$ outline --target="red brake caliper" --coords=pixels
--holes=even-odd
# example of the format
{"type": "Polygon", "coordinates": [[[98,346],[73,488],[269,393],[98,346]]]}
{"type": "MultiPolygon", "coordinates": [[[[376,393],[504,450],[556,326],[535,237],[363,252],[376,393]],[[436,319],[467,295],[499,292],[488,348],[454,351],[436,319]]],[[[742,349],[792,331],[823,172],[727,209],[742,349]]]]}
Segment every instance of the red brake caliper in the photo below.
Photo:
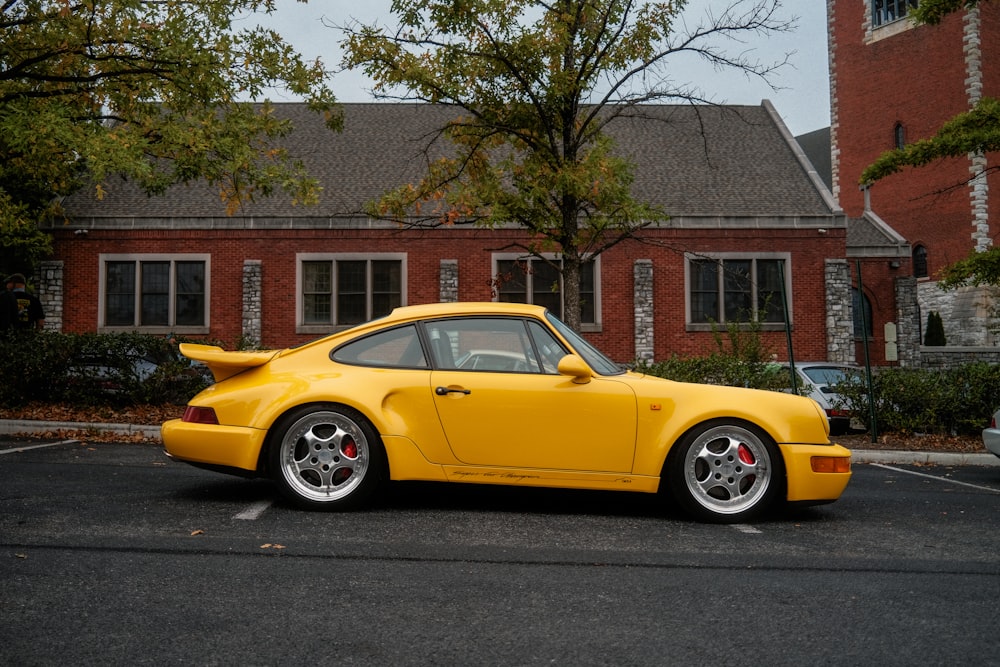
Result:
{"type": "Polygon", "coordinates": [[[753,455],[749,448],[744,444],[740,444],[738,448],[738,455],[740,460],[744,463],[748,465],[753,465],[755,462],[753,455]]]}
{"type": "Polygon", "coordinates": [[[343,454],[347,457],[353,459],[357,457],[357,445],[353,439],[349,439],[342,443],[341,449],[343,454]]]}
{"type": "MultiPolygon", "coordinates": [[[[352,438],[346,438],[340,445],[340,450],[343,455],[349,459],[353,459],[357,458],[358,450],[356,443],[352,438]]],[[[340,467],[335,472],[333,476],[333,484],[338,485],[346,481],[353,474],[353,470],[348,467],[340,467]]]]}

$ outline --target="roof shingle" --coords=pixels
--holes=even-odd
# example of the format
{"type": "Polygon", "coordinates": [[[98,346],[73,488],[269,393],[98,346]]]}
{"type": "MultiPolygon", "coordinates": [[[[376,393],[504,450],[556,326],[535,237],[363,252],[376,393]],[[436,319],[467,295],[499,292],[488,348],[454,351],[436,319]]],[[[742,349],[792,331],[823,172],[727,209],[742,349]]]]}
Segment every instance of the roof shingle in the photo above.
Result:
{"type": "MultiPolygon", "coordinates": [[[[829,202],[796,153],[797,146],[766,103],[759,106],[719,106],[653,105],[637,107],[631,116],[615,119],[608,128],[619,154],[635,163],[634,196],[679,217],[734,217],[829,216],[832,212],[829,202]]],[[[295,129],[283,142],[291,155],[302,159],[309,171],[323,186],[318,206],[293,206],[284,193],[245,204],[236,217],[313,218],[354,217],[364,204],[396,186],[416,181],[425,171],[425,148],[437,129],[458,113],[457,108],[437,105],[364,103],[344,105],[344,132],[333,133],[303,103],[275,104],[275,112],[292,120],[295,129]]],[[[134,218],[139,225],[142,218],[225,218],[225,207],[216,190],[203,183],[175,186],[162,196],[148,197],[131,184],[120,181],[105,184],[106,196],[99,202],[88,189],[66,199],[64,206],[71,218],[134,218]]]]}

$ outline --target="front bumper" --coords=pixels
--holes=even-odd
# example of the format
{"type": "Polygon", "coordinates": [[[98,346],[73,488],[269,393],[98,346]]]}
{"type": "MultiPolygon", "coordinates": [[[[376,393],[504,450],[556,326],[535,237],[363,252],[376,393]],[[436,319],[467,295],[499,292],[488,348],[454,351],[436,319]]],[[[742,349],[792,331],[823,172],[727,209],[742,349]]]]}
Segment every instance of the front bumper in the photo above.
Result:
{"type": "Polygon", "coordinates": [[[792,502],[830,502],[838,499],[845,489],[851,477],[851,472],[816,472],[813,468],[812,461],[813,457],[840,458],[850,460],[851,451],[839,445],[780,444],[785,463],[787,480],[787,501],[792,502]]]}

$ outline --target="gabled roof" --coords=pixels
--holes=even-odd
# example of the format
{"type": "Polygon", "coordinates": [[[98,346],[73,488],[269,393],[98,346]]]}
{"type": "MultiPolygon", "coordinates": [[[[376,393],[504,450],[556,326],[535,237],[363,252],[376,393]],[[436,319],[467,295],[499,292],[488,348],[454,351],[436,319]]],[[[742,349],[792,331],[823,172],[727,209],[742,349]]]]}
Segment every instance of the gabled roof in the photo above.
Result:
{"type": "MultiPolygon", "coordinates": [[[[652,105],[637,107],[631,117],[614,120],[608,131],[616,141],[616,151],[636,164],[634,190],[636,197],[660,207],[676,218],[738,218],[811,217],[838,214],[831,196],[769,103],[758,106],[652,105]]],[[[291,119],[296,129],[283,142],[293,156],[302,158],[310,172],[323,186],[320,204],[313,206],[293,206],[283,194],[249,203],[233,217],[279,218],[294,226],[294,219],[355,217],[365,204],[395,186],[415,181],[423,174],[426,160],[425,149],[443,123],[460,112],[456,108],[441,105],[365,103],[344,105],[344,131],[337,134],[326,129],[321,119],[302,104],[275,104],[276,113],[291,119]]],[[[98,219],[131,219],[131,226],[175,224],[184,219],[226,218],[225,208],[216,190],[203,184],[172,187],[164,196],[148,197],[130,184],[120,181],[105,184],[106,197],[98,202],[88,189],[64,200],[64,206],[75,225],[100,224],[98,219]]]]}
{"type": "Polygon", "coordinates": [[[823,181],[827,188],[832,188],[831,127],[825,127],[796,137],[797,141],[823,181]]]}
{"type": "Polygon", "coordinates": [[[847,221],[846,245],[848,258],[881,257],[909,257],[911,253],[911,246],[903,237],[871,210],[866,210],[861,218],[852,218],[847,221]]]}

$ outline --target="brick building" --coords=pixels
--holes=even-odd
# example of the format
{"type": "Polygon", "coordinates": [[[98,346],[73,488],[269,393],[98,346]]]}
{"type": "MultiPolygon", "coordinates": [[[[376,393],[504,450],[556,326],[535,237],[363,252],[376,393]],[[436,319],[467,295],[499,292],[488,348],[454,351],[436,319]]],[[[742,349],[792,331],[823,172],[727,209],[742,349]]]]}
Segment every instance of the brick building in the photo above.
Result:
{"type": "MultiPolygon", "coordinates": [[[[360,213],[365,202],[422,174],[426,137],[455,111],[446,107],[394,104],[345,104],[345,132],[332,134],[300,104],[277,105],[296,124],[287,146],[324,185],[319,206],[293,206],[281,196],[252,203],[228,217],[217,193],[204,186],[178,186],[159,197],[148,197],[123,182],[106,183],[103,201],[84,191],[66,200],[69,224],[52,228],[56,257],[43,272],[41,283],[48,295],[50,322],[66,331],[142,331],[158,334],[172,332],[233,343],[242,337],[269,347],[294,345],[385,312],[395,304],[502,299],[543,302],[560,312],[559,290],[541,262],[498,289],[494,277],[516,271],[525,257],[515,249],[526,233],[515,227],[493,230],[456,226],[417,230],[374,220],[360,213]]],[[[700,352],[713,347],[712,323],[736,317],[737,308],[768,308],[767,335],[781,359],[786,357],[781,295],[783,278],[796,358],[853,360],[848,266],[843,257],[848,226],[835,201],[769,103],[758,106],[648,106],[639,117],[614,121],[610,131],[620,153],[636,163],[635,195],[669,212],[671,219],[602,254],[591,265],[584,286],[584,333],[618,361],[700,352]]]]}
{"type": "Polygon", "coordinates": [[[943,314],[949,345],[996,345],[996,337],[989,327],[991,297],[986,291],[969,289],[946,293],[939,290],[933,276],[944,267],[967,256],[971,250],[988,248],[1000,231],[996,193],[1000,191],[998,155],[972,155],[898,173],[862,190],[859,186],[860,173],[883,152],[933,135],[948,119],[971,108],[981,96],[1000,97],[1000,2],[981,2],[977,8],[951,14],[938,26],[916,26],[906,14],[913,0],[828,0],[831,94],[832,192],[849,219],[848,247],[853,287],[858,288],[857,263],[861,262],[865,302],[871,310],[874,361],[886,362],[885,324],[892,324],[909,343],[898,350],[900,363],[916,363],[915,341],[932,309],[943,314]],[[909,302],[915,293],[920,307],[914,308],[909,302]]]}

